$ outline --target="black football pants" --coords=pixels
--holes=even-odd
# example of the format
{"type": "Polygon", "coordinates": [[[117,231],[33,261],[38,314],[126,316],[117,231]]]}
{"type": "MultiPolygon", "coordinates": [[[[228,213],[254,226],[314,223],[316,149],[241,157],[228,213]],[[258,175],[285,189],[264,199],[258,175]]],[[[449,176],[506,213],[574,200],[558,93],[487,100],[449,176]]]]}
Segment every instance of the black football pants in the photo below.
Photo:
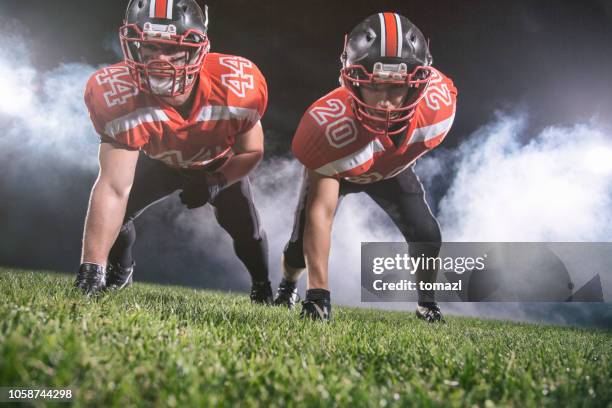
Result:
{"type": "MultiPolygon", "coordinates": [[[[248,177],[244,178],[221,191],[214,201],[210,203],[214,208],[215,216],[220,226],[228,232],[232,239],[236,254],[246,267],[251,275],[253,281],[268,281],[268,248],[266,235],[261,225],[259,215],[255,207],[248,177]]],[[[133,221],[148,207],[163,200],[177,190],[182,189],[188,178],[196,176],[201,170],[179,170],[171,168],[159,161],[152,159],[141,153],[138,159],[133,185],[129,196],[125,217],[118,236],[109,254],[109,262],[119,262],[124,268],[133,264],[132,247],[136,239],[136,233],[133,221]]],[[[216,168],[207,168],[207,171],[214,171],[216,168]]]]}
{"type": "MultiPolygon", "coordinates": [[[[439,225],[426,202],[422,185],[411,167],[410,167],[395,177],[368,184],[359,184],[341,180],[340,185],[338,207],[345,195],[363,192],[373,199],[388,215],[400,231],[409,245],[409,253],[413,258],[423,254],[427,257],[437,257],[441,246],[441,234],[439,225]]],[[[285,261],[288,266],[295,268],[305,268],[305,263],[303,248],[303,237],[306,221],[306,206],[308,191],[308,182],[307,171],[303,172],[301,192],[296,210],[292,235],[284,250],[285,261]]],[[[416,280],[435,283],[437,271],[433,271],[421,269],[416,272],[416,280]]],[[[419,291],[418,295],[421,302],[434,301],[434,295],[432,291],[419,291]]]]}

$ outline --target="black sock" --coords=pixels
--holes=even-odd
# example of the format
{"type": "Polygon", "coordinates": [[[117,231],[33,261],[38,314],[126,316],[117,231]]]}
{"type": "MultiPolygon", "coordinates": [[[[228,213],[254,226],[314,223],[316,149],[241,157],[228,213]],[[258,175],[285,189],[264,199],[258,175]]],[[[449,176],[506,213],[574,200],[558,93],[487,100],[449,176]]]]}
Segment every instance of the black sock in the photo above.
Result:
{"type": "Polygon", "coordinates": [[[267,257],[268,253],[268,247],[266,235],[262,233],[262,237],[258,239],[251,238],[238,241],[234,241],[234,248],[238,257],[246,267],[250,274],[253,282],[265,282],[269,280],[268,273],[268,261],[267,257]]]}
{"type": "Polygon", "coordinates": [[[109,253],[109,262],[117,262],[122,268],[130,268],[134,262],[132,252],[132,248],[136,239],[136,233],[133,222],[130,221],[122,226],[115,242],[109,253]]]}

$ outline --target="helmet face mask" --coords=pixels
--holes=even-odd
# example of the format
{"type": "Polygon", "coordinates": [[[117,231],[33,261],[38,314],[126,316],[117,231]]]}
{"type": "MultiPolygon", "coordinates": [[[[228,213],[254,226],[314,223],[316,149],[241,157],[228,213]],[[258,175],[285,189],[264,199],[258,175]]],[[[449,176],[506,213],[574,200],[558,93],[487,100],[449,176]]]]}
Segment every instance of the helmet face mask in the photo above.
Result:
{"type": "Polygon", "coordinates": [[[202,20],[202,13],[194,0],[175,0],[184,14],[176,13],[176,20],[152,18],[148,15],[149,6],[141,1],[132,1],[128,7],[125,24],[118,30],[125,61],[129,68],[134,80],[141,91],[165,97],[176,97],[189,92],[195,84],[206,55],[211,47],[206,34],[208,19],[206,12],[206,20],[202,20]],[[194,16],[185,13],[194,9],[194,16]],[[185,53],[183,58],[177,58],[181,53],[185,53]]]}
{"type": "Polygon", "coordinates": [[[431,68],[426,66],[417,66],[408,74],[406,64],[383,64],[379,62],[374,64],[373,72],[369,73],[362,65],[349,65],[341,69],[341,79],[343,84],[351,93],[352,107],[356,117],[366,129],[373,133],[393,135],[403,132],[408,126],[410,121],[414,115],[416,107],[422,98],[430,80],[431,68]],[[362,90],[368,87],[375,87],[380,85],[401,88],[394,93],[405,91],[405,95],[400,106],[384,108],[367,102],[362,90]]]}
{"type": "Polygon", "coordinates": [[[344,50],[341,56],[342,67],[340,71],[340,80],[342,85],[349,90],[352,109],[357,119],[366,129],[375,134],[386,135],[394,135],[405,131],[414,115],[417,106],[423,97],[432,77],[431,58],[426,40],[418,28],[404,17],[393,13],[380,13],[368,17],[358,25],[346,36],[344,50]],[[364,89],[376,89],[382,86],[390,90],[389,94],[400,95],[405,91],[405,96],[400,103],[389,103],[388,97],[379,101],[364,98],[364,89]]]}

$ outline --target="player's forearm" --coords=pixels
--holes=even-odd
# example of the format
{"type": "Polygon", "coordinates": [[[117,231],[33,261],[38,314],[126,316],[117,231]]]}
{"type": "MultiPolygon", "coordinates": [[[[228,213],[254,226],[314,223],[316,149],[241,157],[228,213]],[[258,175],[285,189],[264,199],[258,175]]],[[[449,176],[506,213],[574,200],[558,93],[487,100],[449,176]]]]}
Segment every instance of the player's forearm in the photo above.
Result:
{"type": "Polygon", "coordinates": [[[97,181],[92,190],[87,216],[86,216],[81,263],[87,262],[102,265],[106,264],[109,252],[121,226],[125,212],[129,194],[116,192],[111,186],[97,181]]]}
{"type": "Polygon", "coordinates": [[[328,278],[328,267],[331,239],[331,231],[333,219],[333,212],[330,214],[326,211],[319,210],[309,211],[307,216],[308,220],[305,227],[304,236],[304,253],[306,264],[308,271],[308,288],[312,289],[316,288],[329,289],[328,278]]]}
{"type": "Polygon", "coordinates": [[[222,173],[227,181],[228,186],[249,174],[259,163],[263,157],[263,152],[257,151],[252,152],[246,152],[237,154],[231,157],[218,171],[222,173]]]}

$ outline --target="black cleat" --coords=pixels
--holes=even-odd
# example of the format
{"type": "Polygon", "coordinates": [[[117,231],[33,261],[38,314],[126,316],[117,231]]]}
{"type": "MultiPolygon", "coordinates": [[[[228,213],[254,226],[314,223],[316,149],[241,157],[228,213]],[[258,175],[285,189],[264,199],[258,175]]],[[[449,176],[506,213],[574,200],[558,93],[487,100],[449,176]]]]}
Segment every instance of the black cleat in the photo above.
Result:
{"type": "Polygon", "coordinates": [[[82,263],[78,271],[74,286],[82,290],[86,294],[94,294],[100,292],[105,289],[106,283],[106,275],[105,268],[100,265],[92,263],[82,263]]]}
{"type": "Polygon", "coordinates": [[[110,290],[117,290],[126,288],[130,286],[133,282],[133,275],[135,263],[132,263],[131,267],[126,268],[122,267],[118,262],[116,263],[108,262],[107,267],[107,277],[106,288],[110,290]]]}
{"type": "Polygon", "coordinates": [[[297,292],[297,282],[290,282],[283,278],[280,283],[274,301],[274,305],[281,306],[285,306],[289,308],[289,309],[293,309],[299,300],[299,296],[297,292]]]}
{"type": "Polygon", "coordinates": [[[431,323],[438,322],[444,322],[444,320],[441,311],[436,302],[419,302],[417,306],[416,313],[417,318],[424,320],[431,323]]]}
{"type": "Polygon", "coordinates": [[[252,285],[250,295],[251,302],[255,304],[270,305],[273,303],[272,291],[270,281],[263,281],[259,282],[253,282],[252,285]]]}
{"type": "Polygon", "coordinates": [[[329,321],[331,318],[331,302],[327,299],[319,299],[315,300],[306,300],[302,302],[302,309],[300,315],[300,319],[308,319],[318,321],[329,321]]]}

